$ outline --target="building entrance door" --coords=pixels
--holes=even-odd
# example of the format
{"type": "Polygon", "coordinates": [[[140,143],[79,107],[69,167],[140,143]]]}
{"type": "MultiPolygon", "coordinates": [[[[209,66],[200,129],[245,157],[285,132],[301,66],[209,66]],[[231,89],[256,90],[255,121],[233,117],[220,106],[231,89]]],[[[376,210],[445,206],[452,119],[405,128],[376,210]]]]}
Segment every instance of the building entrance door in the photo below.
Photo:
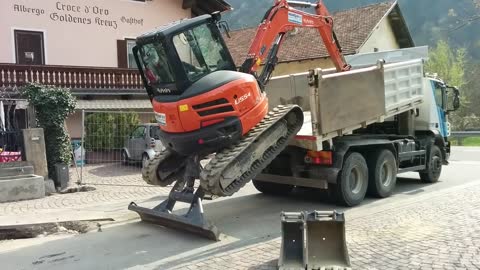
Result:
{"type": "Polygon", "coordinates": [[[43,32],[30,31],[18,30],[14,30],[15,42],[16,64],[39,65],[45,65],[44,46],[44,39],[43,32]]]}

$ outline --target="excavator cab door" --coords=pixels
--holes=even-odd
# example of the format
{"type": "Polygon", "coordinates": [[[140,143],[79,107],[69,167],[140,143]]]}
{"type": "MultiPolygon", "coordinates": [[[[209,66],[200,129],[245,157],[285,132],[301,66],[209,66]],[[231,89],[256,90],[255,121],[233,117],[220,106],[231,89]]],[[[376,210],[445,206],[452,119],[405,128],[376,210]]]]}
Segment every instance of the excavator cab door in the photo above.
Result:
{"type": "Polygon", "coordinates": [[[136,45],[133,50],[137,65],[148,93],[151,98],[158,95],[180,95],[189,87],[197,81],[207,75],[218,70],[237,70],[219,29],[217,25],[218,16],[205,15],[198,17],[179,21],[163,27],[156,31],[137,38],[136,45]]]}

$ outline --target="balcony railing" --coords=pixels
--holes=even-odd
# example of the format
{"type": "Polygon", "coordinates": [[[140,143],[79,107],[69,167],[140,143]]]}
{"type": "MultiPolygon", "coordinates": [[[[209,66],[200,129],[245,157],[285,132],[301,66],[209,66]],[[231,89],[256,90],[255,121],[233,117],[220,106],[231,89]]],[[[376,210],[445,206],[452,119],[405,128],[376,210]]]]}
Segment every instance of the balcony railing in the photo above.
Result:
{"type": "Polygon", "coordinates": [[[93,89],[139,90],[144,89],[140,74],[134,69],[107,68],[97,67],[82,67],[66,66],[44,65],[21,65],[0,63],[0,87],[8,89],[22,86],[29,82],[32,82],[74,89],[93,89]]]}

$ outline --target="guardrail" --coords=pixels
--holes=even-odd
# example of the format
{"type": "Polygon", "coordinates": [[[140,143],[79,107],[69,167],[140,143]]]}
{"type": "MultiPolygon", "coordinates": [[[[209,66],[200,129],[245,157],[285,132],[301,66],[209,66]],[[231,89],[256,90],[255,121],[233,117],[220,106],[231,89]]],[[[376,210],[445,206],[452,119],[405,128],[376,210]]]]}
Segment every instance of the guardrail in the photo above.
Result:
{"type": "Polygon", "coordinates": [[[470,137],[480,137],[480,130],[476,131],[455,131],[451,132],[451,138],[457,140],[458,145],[462,145],[463,139],[470,137]]]}

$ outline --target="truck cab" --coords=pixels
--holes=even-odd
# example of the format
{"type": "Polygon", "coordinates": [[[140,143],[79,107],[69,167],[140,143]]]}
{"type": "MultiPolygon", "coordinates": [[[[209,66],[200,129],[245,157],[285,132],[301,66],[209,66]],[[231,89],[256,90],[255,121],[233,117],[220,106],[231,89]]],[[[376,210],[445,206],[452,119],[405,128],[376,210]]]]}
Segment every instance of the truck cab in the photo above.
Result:
{"type": "Polygon", "coordinates": [[[424,80],[424,87],[425,91],[424,96],[424,101],[418,108],[418,115],[415,119],[415,124],[417,132],[427,132],[435,136],[440,145],[444,144],[444,153],[447,161],[450,154],[450,143],[448,139],[451,132],[451,125],[449,122],[448,115],[452,112],[458,110],[460,106],[460,93],[457,87],[448,85],[435,75],[427,75],[424,80]]]}

